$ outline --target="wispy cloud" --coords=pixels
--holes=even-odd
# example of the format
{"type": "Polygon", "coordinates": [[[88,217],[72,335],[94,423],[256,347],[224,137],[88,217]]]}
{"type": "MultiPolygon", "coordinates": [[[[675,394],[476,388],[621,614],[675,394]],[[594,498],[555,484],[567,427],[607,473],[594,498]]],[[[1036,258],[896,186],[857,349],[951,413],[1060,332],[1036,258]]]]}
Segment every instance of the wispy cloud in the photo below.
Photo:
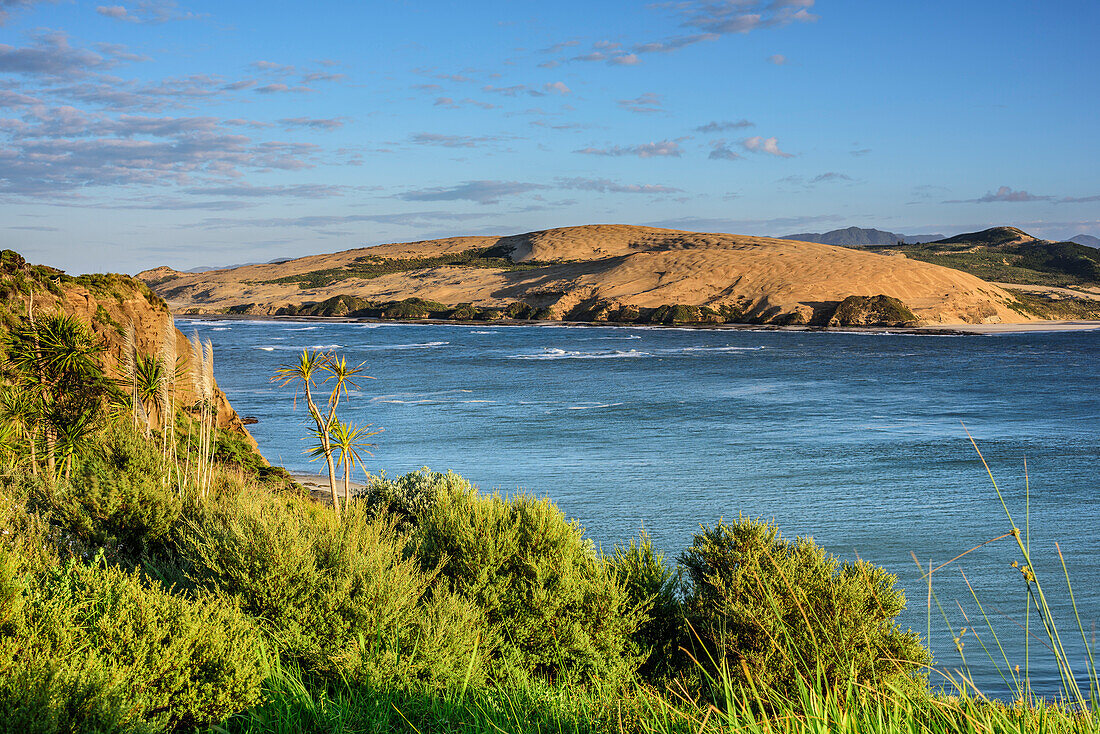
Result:
{"type": "Polygon", "coordinates": [[[683,152],[678,140],[661,140],[663,141],[625,146],[614,146],[603,148],[589,147],[573,151],[581,154],[617,157],[626,156],[635,156],[640,158],[671,157],[680,157],[683,152]]]}
{"type": "Polygon", "coordinates": [[[324,184],[298,184],[286,185],[258,186],[246,183],[241,184],[202,186],[186,188],[184,192],[191,195],[208,196],[255,198],[278,198],[285,197],[311,199],[321,199],[344,195],[347,187],[343,186],[324,184]]]}
{"type": "Polygon", "coordinates": [[[410,142],[419,145],[427,145],[454,148],[473,148],[504,140],[504,136],[470,136],[430,133],[423,132],[414,134],[410,138],[410,142]]]}
{"type": "Polygon", "coordinates": [[[341,128],[345,123],[344,119],[340,118],[332,118],[322,119],[302,117],[294,118],[283,118],[277,121],[286,128],[306,128],[320,130],[331,131],[341,128]]]}
{"type": "Polygon", "coordinates": [[[285,218],[255,218],[243,219],[221,218],[208,218],[198,223],[188,226],[205,228],[244,227],[271,228],[303,228],[323,231],[337,227],[360,223],[391,224],[405,226],[418,226],[426,224],[437,224],[441,222],[458,222],[481,218],[487,215],[468,213],[457,213],[441,211],[419,211],[414,212],[342,215],[319,215],[285,218]]]}
{"type": "Polygon", "coordinates": [[[761,153],[786,158],[793,157],[793,154],[787,153],[779,149],[776,137],[753,136],[742,141],[741,143],[745,150],[752,152],[761,153]]]}
{"type": "Polygon", "coordinates": [[[1021,203],[1053,200],[1054,196],[1036,195],[1024,190],[1014,190],[1007,186],[1001,186],[996,191],[988,192],[983,196],[972,199],[964,199],[948,200],[943,203],[1021,203]]]}
{"type": "Polygon", "coordinates": [[[786,65],[788,63],[788,59],[785,55],[779,54],[775,54],[768,57],[767,58],[768,63],[778,66],[786,65]]]}
{"type": "Polygon", "coordinates": [[[644,93],[637,97],[632,99],[618,100],[617,104],[620,108],[628,110],[635,113],[644,114],[649,114],[663,112],[661,96],[655,93],[644,93]]]}
{"type": "Polygon", "coordinates": [[[441,97],[436,98],[434,102],[434,106],[446,107],[453,109],[457,109],[462,107],[471,106],[486,110],[496,109],[500,106],[486,102],[473,99],[468,97],[459,100],[449,97],[441,97]]]}
{"type": "Polygon", "coordinates": [[[607,179],[575,178],[560,178],[555,181],[560,188],[608,193],[659,194],[677,193],[683,190],[664,185],[652,184],[624,184],[607,179]]]}
{"type": "Polygon", "coordinates": [[[108,69],[120,63],[119,57],[70,46],[67,35],[61,32],[47,32],[35,36],[32,45],[19,48],[0,43],[0,73],[5,73],[61,79],[80,79],[90,76],[94,71],[108,69]]]}
{"type": "Polygon", "coordinates": [[[0,0],[0,26],[5,25],[10,19],[12,11],[27,9],[34,5],[43,2],[52,0],[0,0]]]}
{"type": "Polygon", "coordinates": [[[708,155],[708,159],[715,160],[727,160],[732,161],[741,159],[743,156],[731,149],[725,140],[721,139],[711,142],[712,149],[708,155]]]}
{"type": "Polygon", "coordinates": [[[198,14],[179,9],[177,3],[169,0],[139,2],[128,7],[122,5],[98,6],[95,11],[101,15],[125,22],[140,24],[159,24],[179,20],[190,20],[208,17],[204,14],[198,14]]]}
{"type": "Polygon", "coordinates": [[[499,203],[502,198],[518,195],[548,188],[545,184],[540,184],[525,182],[485,180],[478,180],[447,187],[436,187],[412,190],[399,195],[400,198],[410,201],[451,201],[466,200],[486,205],[499,203]]]}
{"type": "Polygon", "coordinates": [[[713,121],[704,125],[695,128],[696,131],[705,134],[712,134],[730,130],[753,127],[754,123],[746,119],[741,119],[734,121],[713,121]]]}

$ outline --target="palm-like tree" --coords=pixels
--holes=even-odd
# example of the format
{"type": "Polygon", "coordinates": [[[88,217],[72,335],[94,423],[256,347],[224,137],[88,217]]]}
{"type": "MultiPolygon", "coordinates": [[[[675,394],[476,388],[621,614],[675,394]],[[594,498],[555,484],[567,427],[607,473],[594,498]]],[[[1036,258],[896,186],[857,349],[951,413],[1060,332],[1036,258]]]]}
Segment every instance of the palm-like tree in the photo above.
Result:
{"type": "Polygon", "coordinates": [[[10,329],[4,339],[5,353],[3,364],[13,389],[25,393],[32,412],[23,418],[30,427],[28,438],[32,448],[32,464],[37,465],[35,446],[41,431],[46,451],[46,468],[51,478],[58,478],[57,461],[59,448],[65,473],[71,469],[72,457],[88,441],[102,413],[105,400],[115,389],[104,376],[98,360],[105,347],[79,319],[59,313],[35,319],[33,312],[28,320],[10,329]]]}
{"type": "MultiPolygon", "coordinates": [[[[343,357],[337,358],[330,352],[303,350],[297,363],[279,367],[272,379],[286,386],[292,383],[296,385],[295,400],[296,404],[299,389],[303,390],[310,415],[315,424],[314,432],[318,439],[318,445],[311,453],[325,457],[328,469],[331,498],[335,512],[339,513],[340,508],[337,490],[337,478],[332,438],[332,431],[338,420],[336,412],[342,398],[347,397],[349,389],[359,387],[351,378],[361,375],[365,362],[351,368],[343,357]],[[332,387],[327,399],[324,411],[319,407],[314,395],[314,389],[332,382],[332,387]]],[[[364,379],[374,379],[363,375],[364,379]]]]}
{"type": "Polygon", "coordinates": [[[331,442],[333,446],[339,453],[339,462],[343,470],[344,490],[345,502],[350,496],[349,478],[357,463],[366,472],[363,460],[362,453],[373,456],[369,449],[377,445],[368,442],[363,439],[380,434],[383,429],[371,430],[372,425],[361,426],[343,422],[337,419],[331,431],[331,442]]]}

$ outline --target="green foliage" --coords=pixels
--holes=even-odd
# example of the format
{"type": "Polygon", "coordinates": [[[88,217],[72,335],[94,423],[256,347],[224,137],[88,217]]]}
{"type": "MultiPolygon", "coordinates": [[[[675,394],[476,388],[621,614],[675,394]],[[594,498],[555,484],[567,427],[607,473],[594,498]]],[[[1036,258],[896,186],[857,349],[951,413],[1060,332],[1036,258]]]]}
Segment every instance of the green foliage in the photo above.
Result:
{"type": "Polygon", "coordinates": [[[119,335],[125,335],[125,330],[121,324],[110,315],[101,303],[97,303],[95,312],[93,316],[93,322],[114,328],[119,335]]]}
{"type": "Polygon", "coordinates": [[[688,643],[684,621],[684,614],[680,598],[680,577],[678,572],[667,565],[663,556],[653,545],[647,533],[643,531],[638,539],[631,539],[627,546],[616,546],[612,555],[607,560],[611,573],[626,593],[629,605],[644,613],[645,617],[632,636],[635,645],[644,657],[638,671],[644,679],[656,681],[666,680],[683,665],[680,646],[688,643]]]}
{"type": "Polygon", "coordinates": [[[157,448],[125,426],[113,426],[100,437],[96,450],[79,461],[70,480],[43,486],[39,493],[48,518],[87,546],[104,548],[109,558],[135,563],[143,556],[163,549],[172,527],[180,517],[182,506],[176,487],[168,483],[168,467],[157,448]]]}
{"type": "Polygon", "coordinates": [[[431,471],[426,467],[416,472],[411,472],[393,480],[387,479],[384,473],[371,477],[365,489],[360,493],[359,500],[369,517],[388,516],[398,530],[406,531],[419,525],[420,520],[430,511],[441,497],[448,497],[460,492],[474,491],[469,482],[460,476],[449,471],[445,474],[431,471]]]}
{"type": "Polygon", "coordinates": [[[435,314],[442,314],[451,310],[445,305],[438,302],[412,297],[389,305],[382,313],[383,318],[406,319],[427,318],[435,314]]]}
{"type": "Polygon", "coordinates": [[[498,495],[479,495],[473,488],[456,483],[451,492],[441,497],[422,515],[416,534],[420,559],[425,569],[439,568],[452,589],[482,610],[494,636],[483,641],[490,649],[497,680],[533,675],[558,680],[599,680],[614,686],[626,680],[640,661],[629,639],[642,618],[576,523],[568,521],[550,501],[522,495],[506,499],[498,495]]]}
{"type": "Polygon", "coordinates": [[[102,421],[105,401],[117,391],[105,377],[98,360],[105,347],[78,318],[59,314],[40,315],[33,321],[27,320],[14,325],[3,337],[5,377],[21,401],[19,421],[21,428],[14,444],[9,445],[9,451],[29,453],[31,457],[45,455],[45,469],[55,476],[70,470],[73,459],[87,447],[102,421]]]}
{"type": "Polygon", "coordinates": [[[256,629],[246,618],[225,604],[205,595],[192,599],[173,594],[137,574],[103,566],[74,564],[32,573],[9,551],[0,550],[0,641],[0,718],[11,732],[163,732],[215,724],[259,701],[261,676],[256,629]]]}
{"type": "Polygon", "coordinates": [[[875,296],[848,296],[838,304],[834,313],[828,323],[829,326],[901,326],[915,324],[919,319],[901,300],[880,294],[875,296]]]}
{"type": "Polygon", "coordinates": [[[985,233],[975,233],[928,244],[893,246],[887,249],[904,253],[907,257],[964,271],[988,281],[1051,286],[1093,285],[1100,284],[1100,250],[1072,242],[1012,241],[1024,233],[1008,228],[996,228],[985,233]]]}
{"type": "Polygon", "coordinates": [[[408,552],[408,540],[399,536],[385,519],[370,519],[359,503],[349,503],[341,517],[294,496],[246,491],[198,508],[193,521],[182,528],[177,542],[183,564],[194,584],[232,599],[244,612],[257,619],[285,660],[299,666],[313,679],[362,683],[445,686],[461,680],[469,669],[475,683],[485,675],[477,640],[482,626],[478,611],[469,603],[443,591],[426,597],[432,578],[408,552]]]}
{"type": "Polygon", "coordinates": [[[481,248],[431,257],[392,259],[366,255],[358,257],[347,266],[317,270],[261,282],[273,284],[297,283],[300,288],[306,289],[323,287],[352,278],[371,279],[391,274],[442,267],[491,269],[508,271],[529,270],[545,267],[549,263],[533,262],[516,263],[491,248],[481,248]]]}
{"type": "Polygon", "coordinates": [[[906,605],[903,593],[894,587],[896,578],[879,567],[863,561],[842,564],[808,539],[785,540],[774,525],[741,517],[731,525],[722,522],[695,535],[693,545],[680,559],[691,582],[685,602],[686,616],[703,647],[695,657],[711,667],[712,675],[728,674],[738,689],[756,686],[795,696],[800,686],[820,678],[830,687],[854,683],[869,684],[879,690],[890,684],[913,690],[919,688],[922,669],[931,659],[915,633],[898,629],[894,620],[906,605]]]}

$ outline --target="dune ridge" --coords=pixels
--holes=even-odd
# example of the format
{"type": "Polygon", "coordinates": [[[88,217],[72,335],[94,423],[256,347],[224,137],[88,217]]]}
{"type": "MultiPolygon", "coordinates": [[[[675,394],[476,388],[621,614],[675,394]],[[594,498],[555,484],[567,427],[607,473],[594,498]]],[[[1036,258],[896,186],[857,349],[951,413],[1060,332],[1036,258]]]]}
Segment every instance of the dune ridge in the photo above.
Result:
{"type": "Polygon", "coordinates": [[[850,296],[887,296],[903,303],[922,324],[1022,323],[1033,320],[1006,290],[966,273],[900,256],[792,240],[619,225],[585,225],[499,237],[460,237],[373,246],[267,264],[198,273],[182,273],[163,266],[137,274],[179,313],[243,312],[274,315],[285,308],[345,295],[380,301],[417,297],[450,305],[467,303],[498,308],[520,302],[544,309],[557,319],[585,309],[598,313],[622,307],[652,309],[665,305],[736,306],[748,323],[826,324],[839,303],[850,296]],[[416,267],[415,261],[453,257],[457,262],[416,267]],[[396,272],[363,271],[364,267],[378,264],[396,272]],[[469,263],[458,256],[473,250],[481,254],[469,263]]]}

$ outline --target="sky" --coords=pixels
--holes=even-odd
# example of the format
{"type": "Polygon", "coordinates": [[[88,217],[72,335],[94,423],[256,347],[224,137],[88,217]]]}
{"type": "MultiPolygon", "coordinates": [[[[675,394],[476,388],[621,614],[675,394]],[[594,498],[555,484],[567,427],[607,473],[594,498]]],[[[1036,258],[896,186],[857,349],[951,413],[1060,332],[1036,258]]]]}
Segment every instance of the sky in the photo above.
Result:
{"type": "Polygon", "coordinates": [[[444,236],[511,234],[559,226],[617,223],[761,235],[817,232],[854,225],[910,234],[967,232],[1003,223],[1051,240],[1100,233],[1100,3],[1090,0],[951,1],[733,0],[538,2],[254,1],[0,0],[0,245],[72,273],[222,266],[444,236]]]}

